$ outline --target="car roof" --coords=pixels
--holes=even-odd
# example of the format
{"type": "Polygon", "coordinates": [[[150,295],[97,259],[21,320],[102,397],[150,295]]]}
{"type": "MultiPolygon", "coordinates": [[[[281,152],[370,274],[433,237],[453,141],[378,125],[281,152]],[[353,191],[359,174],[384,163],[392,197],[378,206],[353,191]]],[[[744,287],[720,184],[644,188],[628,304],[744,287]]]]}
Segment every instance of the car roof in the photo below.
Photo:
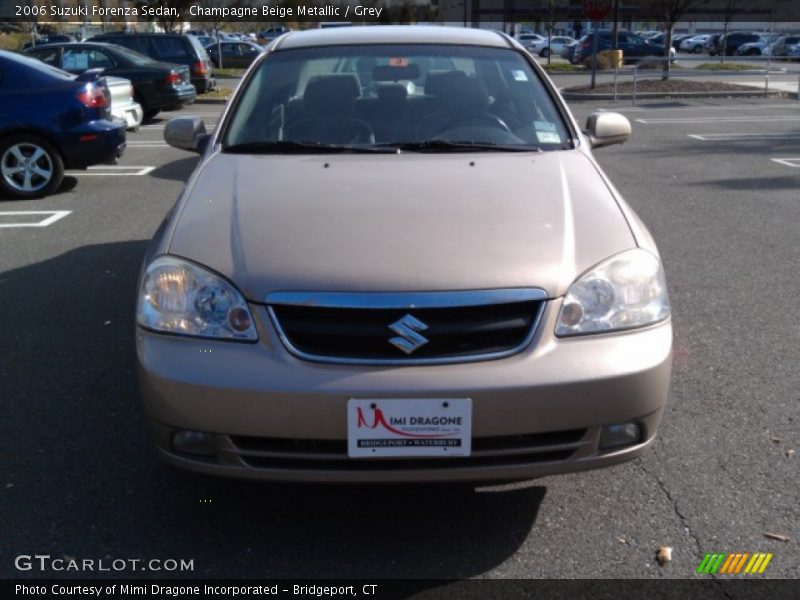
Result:
{"type": "Polygon", "coordinates": [[[102,33],[92,37],[92,39],[96,39],[114,37],[114,38],[123,37],[181,37],[179,38],[192,37],[188,35],[180,33],[163,33],[141,32],[133,32],[129,33],[121,32],[115,33],[102,33]]]}
{"type": "Polygon", "coordinates": [[[432,44],[471,45],[506,48],[512,47],[507,39],[501,34],[491,31],[478,29],[432,26],[353,26],[318,29],[287,33],[280,38],[276,50],[319,46],[361,44],[432,44]]]}
{"type": "Polygon", "coordinates": [[[64,48],[75,47],[95,46],[112,50],[118,47],[114,44],[97,41],[88,41],[84,42],[58,42],[38,45],[35,47],[29,49],[31,50],[40,48],[57,48],[62,47],[64,48]]]}

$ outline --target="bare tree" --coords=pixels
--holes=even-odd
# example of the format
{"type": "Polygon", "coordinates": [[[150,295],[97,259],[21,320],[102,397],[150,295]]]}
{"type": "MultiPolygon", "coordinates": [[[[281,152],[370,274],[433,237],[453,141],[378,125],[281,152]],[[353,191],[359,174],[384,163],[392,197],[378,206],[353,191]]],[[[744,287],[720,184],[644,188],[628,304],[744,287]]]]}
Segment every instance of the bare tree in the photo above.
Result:
{"type": "MultiPolygon", "coordinates": [[[[140,8],[146,5],[151,8],[160,7],[174,9],[175,15],[167,14],[161,15],[154,18],[155,22],[163,28],[165,32],[175,32],[183,20],[183,14],[191,5],[195,3],[195,0],[135,0],[134,5],[140,8]]],[[[172,11],[165,11],[165,13],[174,12],[172,11]]]]}
{"type": "MultiPolygon", "coordinates": [[[[723,32],[719,40],[724,42],[729,30],[730,24],[734,16],[739,9],[743,7],[742,0],[724,0],[724,3],[721,9],[723,18],[723,32]]],[[[722,52],[719,53],[721,64],[724,63],[726,55],[724,46],[721,47],[722,52]]]]}
{"type": "Polygon", "coordinates": [[[683,19],[686,15],[706,2],[706,0],[638,0],[637,4],[649,10],[658,16],[659,20],[663,22],[666,30],[664,49],[664,58],[662,76],[662,80],[668,80],[670,72],[670,59],[673,37],[673,31],[676,23],[683,19]]]}
{"type": "Polygon", "coordinates": [[[570,0],[547,0],[547,11],[545,15],[545,23],[548,41],[547,44],[548,51],[547,58],[547,64],[551,64],[551,45],[552,31],[556,23],[567,18],[569,14],[570,4],[570,0]]]}

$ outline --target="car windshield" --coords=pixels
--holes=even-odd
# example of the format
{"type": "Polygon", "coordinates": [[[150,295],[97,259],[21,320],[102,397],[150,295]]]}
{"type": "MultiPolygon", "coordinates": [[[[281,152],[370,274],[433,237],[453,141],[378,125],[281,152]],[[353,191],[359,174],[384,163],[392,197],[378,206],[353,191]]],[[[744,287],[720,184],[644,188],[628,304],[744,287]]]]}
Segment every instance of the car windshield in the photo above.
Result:
{"type": "Polygon", "coordinates": [[[541,80],[523,55],[515,50],[472,46],[416,45],[379,45],[335,46],[282,50],[269,55],[247,81],[223,135],[223,151],[264,153],[357,150],[422,151],[426,152],[552,150],[572,147],[568,128],[541,80]]]}
{"type": "Polygon", "coordinates": [[[21,63],[33,71],[38,72],[38,74],[53,78],[68,80],[72,80],[76,79],[76,75],[72,74],[31,57],[7,53],[3,55],[21,63]]]}

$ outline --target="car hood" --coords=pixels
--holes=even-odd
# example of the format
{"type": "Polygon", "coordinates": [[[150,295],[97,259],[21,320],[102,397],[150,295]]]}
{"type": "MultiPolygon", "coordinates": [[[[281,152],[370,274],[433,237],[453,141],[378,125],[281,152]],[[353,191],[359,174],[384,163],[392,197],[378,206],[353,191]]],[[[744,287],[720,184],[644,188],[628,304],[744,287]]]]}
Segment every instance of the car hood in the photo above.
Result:
{"type": "Polygon", "coordinates": [[[577,275],[606,257],[635,246],[635,239],[615,199],[591,160],[578,150],[536,153],[325,155],[254,155],[214,154],[200,167],[177,219],[167,251],[205,265],[230,278],[250,300],[260,302],[272,291],[429,291],[529,287],[543,288],[551,297],[563,294],[577,275]]]}

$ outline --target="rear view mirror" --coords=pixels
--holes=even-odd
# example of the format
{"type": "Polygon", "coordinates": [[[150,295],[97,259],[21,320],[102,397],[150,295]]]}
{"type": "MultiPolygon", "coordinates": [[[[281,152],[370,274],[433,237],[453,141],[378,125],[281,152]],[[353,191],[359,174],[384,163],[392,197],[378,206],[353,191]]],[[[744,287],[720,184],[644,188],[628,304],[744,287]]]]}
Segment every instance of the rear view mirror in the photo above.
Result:
{"type": "Polygon", "coordinates": [[[378,66],[373,69],[373,80],[379,82],[417,80],[420,76],[420,70],[418,65],[414,64],[408,64],[410,65],[400,66],[386,65],[378,66]]]}
{"type": "Polygon", "coordinates": [[[180,149],[201,153],[205,148],[208,138],[203,120],[199,117],[186,116],[174,118],[169,121],[165,127],[164,132],[164,139],[169,145],[180,149]]]}
{"type": "Polygon", "coordinates": [[[631,126],[629,120],[621,114],[608,112],[595,112],[590,115],[587,120],[586,128],[584,132],[589,138],[592,148],[596,148],[616,144],[621,144],[628,140],[631,134],[631,126]]]}

